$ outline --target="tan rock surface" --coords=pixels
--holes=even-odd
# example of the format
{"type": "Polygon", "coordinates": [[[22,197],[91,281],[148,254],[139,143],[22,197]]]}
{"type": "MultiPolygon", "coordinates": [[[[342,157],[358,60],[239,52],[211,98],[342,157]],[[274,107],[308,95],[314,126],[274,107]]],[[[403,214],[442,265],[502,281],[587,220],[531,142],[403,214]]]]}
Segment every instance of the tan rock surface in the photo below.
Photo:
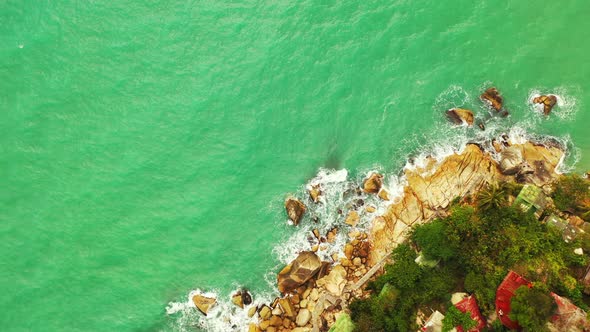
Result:
{"type": "MultiPolygon", "coordinates": [[[[462,153],[452,155],[437,164],[434,160],[430,160],[423,169],[411,170],[406,170],[407,185],[404,189],[404,195],[400,201],[389,206],[385,214],[374,219],[371,229],[370,235],[373,245],[368,262],[368,266],[372,266],[388,255],[395,246],[405,240],[408,228],[417,223],[425,222],[442,213],[456,197],[463,196],[478,190],[487,183],[494,183],[500,180],[514,180],[500,173],[498,164],[489,153],[481,150],[477,145],[468,144],[462,153]]],[[[533,183],[540,186],[555,180],[558,175],[555,170],[563,155],[563,151],[559,147],[547,146],[527,142],[523,144],[513,144],[512,149],[534,168],[534,173],[527,177],[533,183]]]]}
{"type": "Polygon", "coordinates": [[[206,316],[210,308],[216,304],[216,299],[215,299],[198,294],[193,296],[192,300],[198,310],[206,316]]]}
{"type": "Polygon", "coordinates": [[[285,208],[287,212],[289,219],[296,225],[298,225],[303,216],[306,211],[306,208],[304,204],[300,201],[294,198],[288,198],[285,203],[285,208]]]}

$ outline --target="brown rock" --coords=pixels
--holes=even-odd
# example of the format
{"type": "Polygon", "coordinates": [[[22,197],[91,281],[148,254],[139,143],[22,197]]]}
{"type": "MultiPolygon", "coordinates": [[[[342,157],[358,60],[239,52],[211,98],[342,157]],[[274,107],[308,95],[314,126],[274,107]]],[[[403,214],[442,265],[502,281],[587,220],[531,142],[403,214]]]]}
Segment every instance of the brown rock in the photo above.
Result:
{"type": "Polygon", "coordinates": [[[333,228],[327,233],[326,238],[327,242],[329,243],[333,243],[335,242],[338,230],[338,228],[333,228]]]}
{"type": "Polygon", "coordinates": [[[291,320],[288,318],[284,318],[283,321],[283,327],[285,328],[289,328],[291,324],[291,320]]]}
{"type": "Polygon", "coordinates": [[[480,97],[483,101],[487,102],[491,107],[497,111],[500,111],[502,107],[503,102],[503,98],[495,87],[491,87],[486,90],[480,97]]]}
{"type": "Polygon", "coordinates": [[[388,190],[382,189],[381,189],[378,194],[378,197],[382,199],[382,200],[389,201],[389,195],[387,191],[388,190]]]}
{"type": "Polygon", "coordinates": [[[264,331],[266,331],[270,325],[270,320],[263,320],[259,325],[260,329],[264,331]]]}
{"type": "Polygon", "coordinates": [[[282,325],[282,319],[278,316],[274,316],[273,314],[270,319],[270,325],[273,326],[277,327],[282,325]]]}
{"type": "Polygon", "coordinates": [[[311,186],[312,187],[308,189],[310,197],[314,203],[318,203],[320,198],[320,196],[322,193],[321,189],[319,184],[311,186]]]}
{"type": "Polygon", "coordinates": [[[557,97],[554,95],[541,95],[543,96],[536,97],[533,99],[533,103],[538,104],[542,104],[544,109],[543,111],[545,115],[551,114],[550,113],[552,109],[556,104],[557,102],[557,97]]]}
{"type": "Polygon", "coordinates": [[[367,193],[378,193],[382,186],[383,177],[381,174],[377,173],[372,173],[368,178],[364,180],[363,185],[363,190],[367,193]]]}
{"type": "Polygon", "coordinates": [[[294,318],[296,314],[296,311],[293,304],[288,298],[283,298],[279,300],[279,304],[281,307],[283,311],[285,317],[294,318]]]}
{"type": "Polygon", "coordinates": [[[369,213],[373,213],[377,210],[376,209],[374,206],[367,206],[366,209],[367,212],[369,213]]]}
{"type": "Polygon", "coordinates": [[[252,318],[256,313],[257,309],[256,306],[253,306],[249,308],[248,313],[248,317],[252,318]]]}
{"type": "Polygon", "coordinates": [[[206,316],[210,308],[216,304],[216,299],[215,299],[198,294],[193,296],[192,300],[198,310],[206,316]]]}
{"type": "Polygon", "coordinates": [[[355,227],[360,219],[359,215],[356,211],[352,210],[353,211],[350,211],[345,221],[345,223],[351,226],[355,227]]]}
{"type": "Polygon", "coordinates": [[[277,331],[275,327],[271,325],[272,326],[267,327],[266,332],[275,332],[277,331]]]}
{"type": "Polygon", "coordinates": [[[352,256],[354,249],[353,245],[349,243],[350,244],[346,244],[344,250],[345,255],[348,259],[352,259],[352,256]]]}
{"type": "Polygon", "coordinates": [[[294,198],[290,198],[286,200],[285,205],[286,210],[289,218],[294,224],[294,225],[298,225],[304,214],[306,210],[306,208],[304,204],[300,201],[294,198]]]}
{"type": "Polygon", "coordinates": [[[457,125],[461,125],[461,124],[465,123],[470,126],[472,126],[474,122],[474,115],[472,111],[465,109],[457,108],[453,108],[446,111],[446,114],[449,120],[453,123],[457,125]]]}
{"type": "Polygon", "coordinates": [[[320,258],[314,253],[310,251],[306,251],[299,254],[297,258],[283,269],[278,275],[278,290],[283,293],[291,291],[302,285],[316,274],[321,266],[320,258]]]}
{"type": "Polygon", "coordinates": [[[254,323],[250,323],[249,326],[248,332],[261,332],[261,329],[254,323]]]}

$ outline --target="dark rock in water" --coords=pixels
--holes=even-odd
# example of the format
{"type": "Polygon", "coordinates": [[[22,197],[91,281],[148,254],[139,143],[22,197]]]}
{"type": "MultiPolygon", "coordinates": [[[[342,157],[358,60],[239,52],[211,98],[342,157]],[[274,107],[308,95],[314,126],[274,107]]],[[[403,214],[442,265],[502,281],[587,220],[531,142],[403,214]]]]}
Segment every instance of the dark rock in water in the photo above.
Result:
{"type": "Polygon", "coordinates": [[[507,117],[509,114],[509,112],[505,110],[504,110],[500,112],[500,116],[503,117],[507,117]]]}
{"type": "Polygon", "coordinates": [[[320,270],[321,262],[318,256],[314,253],[310,251],[306,251],[299,254],[297,258],[279,272],[277,278],[278,284],[278,288],[281,293],[289,292],[302,285],[316,275],[316,273],[320,270]]]}
{"type": "Polygon", "coordinates": [[[306,210],[306,208],[304,204],[300,201],[294,198],[290,198],[286,200],[285,205],[286,210],[289,218],[294,224],[294,225],[298,225],[306,210]]]}
{"type": "Polygon", "coordinates": [[[242,290],[241,294],[242,298],[242,301],[244,305],[249,305],[252,303],[252,299],[251,295],[248,290],[242,290]]]}
{"type": "Polygon", "coordinates": [[[483,132],[486,128],[485,127],[485,125],[482,121],[478,121],[477,124],[477,125],[483,132]]]}
{"type": "Polygon", "coordinates": [[[377,173],[372,173],[368,178],[364,180],[363,184],[363,188],[366,193],[378,193],[382,186],[383,181],[383,177],[381,174],[377,173]]]}
{"type": "Polygon", "coordinates": [[[533,103],[538,104],[542,104],[544,109],[543,110],[544,115],[548,115],[556,104],[557,102],[557,97],[554,95],[541,95],[543,96],[536,97],[533,99],[533,103]]]}
{"type": "Polygon", "coordinates": [[[483,101],[487,102],[491,107],[497,111],[500,111],[502,107],[503,103],[503,98],[495,87],[491,87],[486,90],[480,97],[483,101]]]}
{"type": "Polygon", "coordinates": [[[318,216],[314,216],[311,218],[314,223],[318,223],[319,222],[319,218],[318,216]]]}
{"type": "Polygon", "coordinates": [[[453,123],[459,125],[465,123],[470,126],[473,125],[474,119],[474,115],[472,111],[465,109],[457,108],[453,108],[446,111],[447,118],[453,123]]]}

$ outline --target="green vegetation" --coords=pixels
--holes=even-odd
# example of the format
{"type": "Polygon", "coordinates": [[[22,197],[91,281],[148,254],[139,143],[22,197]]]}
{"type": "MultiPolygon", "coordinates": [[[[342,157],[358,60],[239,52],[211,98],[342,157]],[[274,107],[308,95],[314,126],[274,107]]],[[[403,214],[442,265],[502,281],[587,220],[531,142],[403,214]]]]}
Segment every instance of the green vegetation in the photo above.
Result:
{"type": "MultiPolygon", "coordinates": [[[[386,267],[386,273],[367,286],[377,294],[368,299],[356,301],[351,304],[352,318],[356,325],[355,331],[403,331],[416,330],[415,321],[417,311],[421,308],[437,309],[450,316],[446,324],[457,324],[462,318],[447,305],[451,292],[466,291],[475,295],[483,315],[487,316],[495,310],[495,296],[497,288],[510,269],[533,281],[543,281],[547,288],[570,299],[583,309],[589,308],[582,300],[581,287],[574,276],[574,270],[587,265],[586,255],[576,255],[573,250],[581,245],[578,240],[568,243],[564,242],[560,231],[537,220],[532,213],[526,213],[507,205],[507,195],[518,193],[516,186],[489,187],[478,194],[475,205],[455,205],[451,207],[449,216],[415,227],[408,243],[398,246],[393,253],[393,264],[386,267]],[[419,251],[425,258],[438,261],[438,265],[433,268],[418,265],[414,261],[419,251]]],[[[515,303],[518,308],[514,314],[527,325],[533,331],[552,309],[531,313],[524,303],[545,303],[541,293],[542,287],[537,287],[532,291],[521,290],[515,303]]]]}
{"type": "Polygon", "coordinates": [[[536,284],[532,287],[522,286],[517,289],[514,296],[511,301],[511,311],[509,315],[511,320],[518,321],[525,331],[548,331],[546,324],[554,312],[557,306],[553,298],[551,297],[550,292],[544,284],[536,284]]]}
{"type": "Polygon", "coordinates": [[[469,313],[462,313],[460,310],[453,306],[449,306],[449,308],[446,313],[445,317],[443,320],[443,324],[442,328],[443,332],[447,332],[451,330],[456,327],[461,326],[463,330],[467,331],[476,326],[477,322],[471,318],[469,313]]]}
{"type": "Polygon", "coordinates": [[[579,215],[587,221],[590,221],[590,190],[588,181],[575,174],[563,176],[557,182],[553,197],[556,207],[563,211],[568,211],[579,215]]]}

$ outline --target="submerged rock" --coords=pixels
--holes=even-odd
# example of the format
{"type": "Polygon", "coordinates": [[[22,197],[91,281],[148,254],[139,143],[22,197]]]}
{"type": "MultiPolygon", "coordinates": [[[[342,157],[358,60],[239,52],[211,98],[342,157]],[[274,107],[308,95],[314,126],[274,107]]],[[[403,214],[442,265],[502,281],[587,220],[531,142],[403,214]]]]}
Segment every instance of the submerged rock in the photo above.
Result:
{"type": "Polygon", "coordinates": [[[497,111],[500,111],[502,107],[503,103],[503,98],[495,87],[491,87],[486,90],[485,91],[480,97],[483,101],[487,102],[491,107],[497,111]]]}
{"type": "Polygon", "coordinates": [[[286,199],[285,206],[289,219],[295,224],[293,225],[298,225],[303,216],[306,211],[306,207],[305,206],[302,202],[297,199],[293,198],[286,199]]]}
{"type": "Polygon", "coordinates": [[[211,307],[213,307],[216,303],[216,299],[199,294],[192,296],[192,300],[198,310],[206,316],[208,312],[211,307]]]}
{"type": "Polygon", "coordinates": [[[472,111],[465,109],[457,108],[453,108],[446,111],[447,118],[453,123],[457,125],[466,124],[470,126],[472,126],[474,122],[474,115],[472,111]]]}
{"type": "Polygon", "coordinates": [[[363,185],[363,190],[367,193],[378,193],[382,186],[383,182],[383,177],[381,174],[377,173],[372,173],[368,178],[364,180],[363,185]]]}
{"type": "Polygon", "coordinates": [[[318,272],[321,266],[321,262],[318,256],[314,253],[310,251],[307,251],[300,253],[298,257],[288,265],[280,271],[277,277],[278,283],[278,288],[281,293],[289,292],[302,285],[310,279],[318,272]]]}
{"type": "Polygon", "coordinates": [[[557,97],[554,95],[543,95],[536,97],[533,99],[533,103],[538,104],[542,104],[543,106],[543,111],[544,115],[548,115],[556,104],[557,102],[557,97]]]}
{"type": "Polygon", "coordinates": [[[355,227],[359,221],[360,219],[359,215],[356,211],[352,210],[353,211],[350,211],[345,221],[345,223],[351,226],[355,227]]]}

